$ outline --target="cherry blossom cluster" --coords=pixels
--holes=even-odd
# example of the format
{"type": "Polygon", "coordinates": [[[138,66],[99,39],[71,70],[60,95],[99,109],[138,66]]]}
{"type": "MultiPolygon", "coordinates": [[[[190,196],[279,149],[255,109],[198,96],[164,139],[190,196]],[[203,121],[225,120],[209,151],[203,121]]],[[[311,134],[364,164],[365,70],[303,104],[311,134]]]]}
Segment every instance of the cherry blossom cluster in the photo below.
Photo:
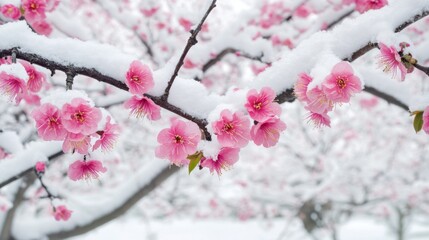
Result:
{"type": "Polygon", "coordinates": [[[60,0],[21,0],[20,5],[15,5],[15,0],[14,3],[5,4],[0,6],[0,11],[3,17],[9,20],[18,20],[23,17],[31,26],[35,31],[39,33],[44,35],[48,35],[52,32],[52,28],[50,24],[46,20],[46,13],[54,11],[59,4],[60,0]]]}
{"type": "Polygon", "coordinates": [[[355,8],[358,12],[362,13],[372,9],[379,9],[383,7],[388,4],[388,1],[386,0],[343,0],[343,3],[346,4],[350,4],[354,3],[355,4],[355,8]]]}
{"type": "MultiPolygon", "coordinates": [[[[113,148],[119,132],[119,125],[111,123],[111,117],[107,116],[104,123],[101,123],[102,117],[101,109],[91,106],[87,100],[77,97],[59,107],[49,103],[45,103],[34,110],[31,114],[36,122],[36,127],[40,138],[46,141],[63,141],[62,149],[66,153],[72,153],[77,152],[85,156],[83,160],[77,160],[69,166],[68,174],[69,178],[75,181],[83,179],[94,179],[98,178],[100,172],[105,172],[107,169],[103,167],[101,162],[97,160],[86,160],[86,156],[91,152],[101,148],[102,151],[107,151],[113,148]],[[95,141],[92,145],[93,139],[95,141]]],[[[44,168],[36,166],[36,170],[41,173],[44,168]]]]}
{"type": "Polygon", "coordinates": [[[3,95],[8,96],[10,100],[14,100],[18,105],[23,99],[29,104],[40,105],[40,97],[36,94],[41,91],[42,87],[45,82],[45,74],[39,71],[31,64],[25,61],[20,61],[16,64],[12,63],[11,58],[5,59],[0,59],[0,91],[3,95]]]}
{"type": "Polygon", "coordinates": [[[271,88],[265,87],[258,91],[254,89],[247,92],[247,101],[243,107],[247,110],[247,115],[242,111],[232,111],[229,109],[224,109],[218,114],[215,113],[215,120],[210,123],[211,131],[216,137],[216,150],[212,151],[206,152],[208,143],[200,140],[202,135],[198,126],[192,122],[186,122],[177,119],[173,121],[171,127],[162,130],[159,134],[157,139],[160,145],[156,150],[156,156],[160,158],[166,158],[173,164],[180,166],[186,165],[190,165],[190,171],[199,163],[200,168],[208,168],[212,174],[215,170],[219,176],[222,169],[228,169],[238,161],[240,149],[246,146],[251,139],[256,145],[262,145],[265,147],[272,147],[278,142],[281,132],[286,129],[286,124],[280,120],[281,109],[279,104],[274,101],[276,96],[275,92],[271,88]],[[252,119],[254,124],[250,123],[252,119]]]}
{"type": "Polygon", "coordinates": [[[314,80],[311,76],[305,73],[300,74],[295,86],[294,91],[297,98],[301,101],[306,104],[305,108],[310,111],[309,119],[313,121],[316,126],[326,126],[330,127],[330,119],[328,113],[333,110],[334,106],[337,104],[348,103],[354,94],[361,92],[363,86],[359,78],[354,73],[354,71],[349,62],[343,61],[334,65],[329,75],[325,77],[324,81],[321,84],[309,89],[309,84],[314,80]]]}

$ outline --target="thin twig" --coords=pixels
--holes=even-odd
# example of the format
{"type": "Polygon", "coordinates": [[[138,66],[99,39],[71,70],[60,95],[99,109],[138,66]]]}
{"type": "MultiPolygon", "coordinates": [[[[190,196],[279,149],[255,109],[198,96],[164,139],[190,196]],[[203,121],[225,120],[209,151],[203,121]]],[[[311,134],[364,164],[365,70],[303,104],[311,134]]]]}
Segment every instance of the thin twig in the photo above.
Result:
{"type": "Polygon", "coordinates": [[[201,29],[204,22],[210,13],[216,6],[216,0],[213,0],[210,6],[203,17],[198,25],[195,30],[191,30],[191,35],[189,38],[185,47],[172,75],[164,92],[164,93],[161,98],[162,100],[167,101],[170,90],[174,81],[177,76],[180,69],[184,63],[185,58],[187,54],[193,45],[194,46],[198,42],[196,38],[201,29]]]}

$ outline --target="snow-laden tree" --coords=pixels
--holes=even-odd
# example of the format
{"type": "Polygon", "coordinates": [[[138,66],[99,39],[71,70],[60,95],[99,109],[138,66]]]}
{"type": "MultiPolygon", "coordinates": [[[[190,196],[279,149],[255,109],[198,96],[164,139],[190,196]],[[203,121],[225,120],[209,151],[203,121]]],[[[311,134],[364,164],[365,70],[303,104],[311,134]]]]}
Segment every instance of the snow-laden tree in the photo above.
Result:
{"type": "Polygon", "coordinates": [[[428,69],[429,30],[429,2],[425,0],[364,0],[220,1],[132,0],[118,1],[0,0],[0,90],[2,94],[0,124],[0,181],[1,239],[65,238],[87,232],[121,215],[146,196],[154,201],[139,204],[151,216],[165,217],[174,214],[186,214],[197,217],[282,218],[301,221],[306,231],[311,234],[322,229],[336,238],[336,226],[355,213],[363,213],[386,219],[399,239],[404,239],[407,221],[415,214],[427,212],[428,191],[426,154],[429,129],[428,69]],[[222,196],[222,186],[234,188],[235,196],[222,196]],[[147,196],[169,178],[167,185],[147,196]],[[240,166],[220,176],[235,165],[240,166]]]}

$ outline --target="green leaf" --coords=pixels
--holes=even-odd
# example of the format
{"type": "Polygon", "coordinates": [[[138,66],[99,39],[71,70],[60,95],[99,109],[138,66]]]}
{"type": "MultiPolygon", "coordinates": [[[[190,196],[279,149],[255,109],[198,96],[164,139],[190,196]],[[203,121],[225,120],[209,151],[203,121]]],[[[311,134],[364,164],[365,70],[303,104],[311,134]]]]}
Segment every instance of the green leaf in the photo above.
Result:
{"type": "Polygon", "coordinates": [[[419,112],[415,114],[414,123],[413,123],[415,131],[416,131],[416,133],[420,131],[422,129],[423,125],[423,112],[419,112]]]}
{"type": "Polygon", "coordinates": [[[188,155],[187,159],[191,160],[190,161],[188,169],[189,173],[190,174],[195,168],[199,163],[201,160],[203,156],[202,152],[200,151],[197,152],[191,155],[188,155]]]}

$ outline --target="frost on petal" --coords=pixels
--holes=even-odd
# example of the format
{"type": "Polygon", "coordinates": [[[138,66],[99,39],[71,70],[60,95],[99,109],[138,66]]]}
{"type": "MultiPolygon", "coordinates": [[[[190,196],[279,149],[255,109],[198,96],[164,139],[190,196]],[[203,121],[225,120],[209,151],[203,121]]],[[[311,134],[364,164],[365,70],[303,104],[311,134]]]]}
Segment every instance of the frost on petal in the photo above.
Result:
{"type": "Polygon", "coordinates": [[[247,145],[250,138],[250,122],[248,118],[244,114],[240,112],[236,112],[232,114],[229,110],[225,109],[220,113],[220,119],[212,123],[213,130],[220,144],[224,147],[241,148],[247,145]]]}
{"type": "Polygon", "coordinates": [[[222,169],[227,170],[237,162],[239,158],[239,153],[240,149],[238,148],[231,148],[225,147],[227,148],[221,148],[217,156],[217,158],[203,158],[201,161],[201,167],[205,167],[209,169],[212,174],[215,170],[218,175],[222,175],[221,174],[222,169]]]}
{"type": "Polygon", "coordinates": [[[198,144],[201,139],[201,132],[199,128],[195,123],[191,122],[186,122],[179,120],[174,120],[170,128],[162,129],[158,135],[157,140],[160,145],[157,148],[155,153],[158,158],[167,158],[172,164],[181,165],[186,164],[190,161],[187,158],[187,156],[195,153],[198,144]]]}
{"type": "Polygon", "coordinates": [[[129,92],[133,94],[139,94],[141,95],[147,92],[151,89],[152,89],[154,85],[152,73],[151,69],[146,65],[136,60],[131,63],[131,66],[126,74],[126,78],[125,82],[129,89],[129,92]]]}
{"type": "Polygon", "coordinates": [[[89,161],[81,160],[77,160],[69,166],[68,172],[68,176],[71,180],[76,181],[84,179],[87,180],[93,179],[97,179],[98,178],[100,173],[104,173],[108,170],[103,166],[101,162],[97,160],[87,160],[89,161]]]}

